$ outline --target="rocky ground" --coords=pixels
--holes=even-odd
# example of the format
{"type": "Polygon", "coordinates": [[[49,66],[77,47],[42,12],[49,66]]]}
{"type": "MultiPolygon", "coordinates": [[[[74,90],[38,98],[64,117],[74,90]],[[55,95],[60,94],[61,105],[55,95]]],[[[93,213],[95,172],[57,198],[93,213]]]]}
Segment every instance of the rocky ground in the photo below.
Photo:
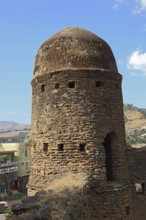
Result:
{"type": "Polygon", "coordinates": [[[87,208],[85,203],[84,202],[85,198],[85,194],[84,197],[81,192],[77,191],[72,192],[68,191],[67,190],[62,192],[56,193],[50,190],[51,191],[45,192],[47,191],[42,191],[36,194],[35,196],[22,199],[22,204],[17,206],[12,206],[12,209],[13,213],[8,218],[8,220],[59,220],[68,219],[66,220],[84,219],[84,215],[89,215],[89,220],[93,218],[90,218],[90,213],[86,213],[87,208]]]}

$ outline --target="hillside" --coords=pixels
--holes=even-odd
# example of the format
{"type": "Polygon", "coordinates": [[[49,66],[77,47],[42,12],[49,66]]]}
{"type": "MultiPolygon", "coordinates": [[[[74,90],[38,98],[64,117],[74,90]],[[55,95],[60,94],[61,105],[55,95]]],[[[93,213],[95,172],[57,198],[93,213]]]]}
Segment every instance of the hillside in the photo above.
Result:
{"type": "Polygon", "coordinates": [[[146,143],[146,109],[136,107],[131,104],[124,104],[124,113],[125,121],[126,135],[126,139],[127,143],[131,144],[146,143]]]}
{"type": "Polygon", "coordinates": [[[141,109],[136,107],[131,104],[126,104],[125,103],[124,108],[125,124],[126,130],[139,129],[146,128],[146,109],[141,109]]]}
{"type": "Polygon", "coordinates": [[[30,125],[26,124],[22,124],[11,121],[0,121],[0,133],[8,132],[12,131],[16,131],[29,130],[30,129],[30,125]]]}
{"type": "Polygon", "coordinates": [[[24,124],[16,123],[12,121],[0,121],[0,143],[11,142],[20,142],[24,141],[30,131],[31,126],[27,124],[24,124]]]}

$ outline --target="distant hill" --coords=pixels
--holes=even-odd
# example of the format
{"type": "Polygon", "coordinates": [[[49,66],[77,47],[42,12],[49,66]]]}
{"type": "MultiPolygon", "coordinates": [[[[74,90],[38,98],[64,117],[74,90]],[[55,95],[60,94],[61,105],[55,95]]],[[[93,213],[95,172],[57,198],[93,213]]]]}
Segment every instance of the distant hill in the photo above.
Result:
{"type": "Polygon", "coordinates": [[[144,143],[146,144],[146,109],[144,108],[139,108],[130,104],[124,104],[124,114],[125,120],[126,138],[126,142],[133,145],[133,144],[144,143]]]}
{"type": "Polygon", "coordinates": [[[23,142],[29,135],[29,131],[30,133],[31,126],[27,124],[22,124],[11,121],[0,121],[0,143],[10,142],[14,143],[12,142],[23,142]]]}
{"type": "Polygon", "coordinates": [[[17,131],[30,130],[30,128],[31,126],[27,124],[22,124],[11,121],[0,121],[0,133],[15,131],[17,131]]]}
{"type": "Polygon", "coordinates": [[[146,128],[146,109],[142,108],[140,108],[136,107],[131,104],[124,104],[124,108],[125,124],[126,130],[139,129],[146,128]]]}

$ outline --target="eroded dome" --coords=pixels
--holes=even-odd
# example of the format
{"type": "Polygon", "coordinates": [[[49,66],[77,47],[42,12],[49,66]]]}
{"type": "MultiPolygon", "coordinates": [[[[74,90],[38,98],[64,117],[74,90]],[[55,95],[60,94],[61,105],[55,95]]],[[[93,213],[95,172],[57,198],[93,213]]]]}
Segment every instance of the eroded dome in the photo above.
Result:
{"type": "Polygon", "coordinates": [[[89,31],[79,27],[69,27],[62,30],[54,35],[44,42],[38,51],[35,61],[34,77],[46,74],[49,72],[53,72],[63,70],[86,69],[105,69],[114,72],[118,72],[116,62],[114,56],[110,47],[105,41],[96,35],[89,31]]]}

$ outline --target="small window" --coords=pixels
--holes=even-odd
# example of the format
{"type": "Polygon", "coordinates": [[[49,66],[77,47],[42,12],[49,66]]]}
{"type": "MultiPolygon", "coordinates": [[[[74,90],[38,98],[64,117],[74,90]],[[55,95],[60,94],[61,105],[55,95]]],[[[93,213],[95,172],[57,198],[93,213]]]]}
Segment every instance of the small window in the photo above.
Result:
{"type": "Polygon", "coordinates": [[[73,81],[69,82],[68,83],[68,88],[75,88],[75,82],[73,81]]]}
{"type": "Polygon", "coordinates": [[[119,87],[118,83],[117,85],[116,83],[116,89],[120,88],[119,87]]]}
{"type": "Polygon", "coordinates": [[[79,147],[80,152],[85,152],[85,148],[86,144],[80,144],[79,147]]]}
{"type": "Polygon", "coordinates": [[[48,143],[44,143],[43,146],[43,150],[45,153],[48,152],[48,143]]]}
{"type": "Polygon", "coordinates": [[[33,144],[34,151],[36,151],[36,144],[33,144]]]}
{"type": "Polygon", "coordinates": [[[63,151],[64,149],[64,144],[58,144],[58,151],[63,151]]]}
{"type": "Polygon", "coordinates": [[[126,211],[126,215],[129,215],[130,213],[130,206],[126,206],[128,207],[125,207],[126,211]]]}
{"type": "Polygon", "coordinates": [[[59,89],[59,83],[56,83],[55,85],[55,89],[59,89]]]}
{"type": "Polygon", "coordinates": [[[28,169],[28,162],[26,162],[26,169],[28,169]]]}
{"type": "Polygon", "coordinates": [[[100,81],[96,81],[96,87],[100,87],[102,84],[102,82],[100,81]]]}
{"type": "Polygon", "coordinates": [[[42,84],[41,87],[41,92],[44,92],[45,90],[46,85],[44,84],[42,84]]]}
{"type": "Polygon", "coordinates": [[[25,157],[27,157],[27,149],[25,149],[25,157]]]}
{"type": "Polygon", "coordinates": [[[144,183],[135,183],[135,185],[136,193],[141,194],[145,193],[144,192],[144,183]]]}

